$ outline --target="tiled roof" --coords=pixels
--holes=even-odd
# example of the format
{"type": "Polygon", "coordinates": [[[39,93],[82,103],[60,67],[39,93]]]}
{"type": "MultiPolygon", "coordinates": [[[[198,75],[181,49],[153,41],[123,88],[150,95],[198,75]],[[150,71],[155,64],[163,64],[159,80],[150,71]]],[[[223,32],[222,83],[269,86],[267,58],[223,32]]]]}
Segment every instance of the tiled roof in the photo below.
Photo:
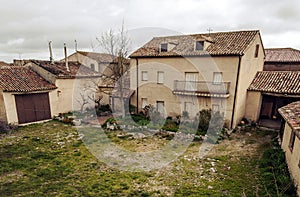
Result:
{"type": "Polygon", "coordinates": [[[69,72],[67,69],[65,62],[56,61],[52,63],[50,61],[32,60],[30,61],[43,68],[49,72],[55,75],[59,78],[73,78],[81,76],[98,76],[101,74],[100,73],[93,71],[89,68],[77,62],[70,61],[68,62],[69,72]]]}
{"type": "Polygon", "coordinates": [[[104,53],[89,52],[83,51],[77,51],[77,53],[81,54],[95,60],[99,63],[109,63],[113,61],[114,60],[114,56],[110,54],[104,53]]]}
{"type": "Polygon", "coordinates": [[[300,129],[300,101],[298,101],[287,105],[283,107],[278,110],[279,112],[286,121],[291,127],[294,131],[298,131],[296,133],[298,137],[300,137],[300,133],[299,135],[300,129]]]}
{"type": "Polygon", "coordinates": [[[11,64],[5,63],[7,62],[0,61],[0,67],[3,66],[9,66],[11,64]]]}
{"type": "Polygon", "coordinates": [[[265,49],[265,55],[266,53],[265,62],[300,62],[300,51],[296,49],[290,48],[274,48],[270,49],[265,49]]]}
{"type": "Polygon", "coordinates": [[[130,55],[130,57],[149,57],[180,56],[190,56],[213,55],[243,55],[248,46],[259,33],[258,29],[253,31],[247,31],[225,32],[221,32],[201,34],[184,35],[163,37],[155,37],[150,41],[130,55]],[[195,41],[206,41],[211,44],[203,51],[199,50],[195,50],[195,41]],[[159,46],[163,43],[173,43],[174,48],[167,52],[160,52],[159,46]]]}
{"type": "Polygon", "coordinates": [[[287,94],[300,94],[300,71],[261,71],[256,73],[256,75],[249,87],[248,90],[252,91],[256,91],[272,93],[287,94]]]}
{"type": "Polygon", "coordinates": [[[56,89],[56,86],[48,82],[39,75],[33,71],[29,68],[25,67],[9,66],[5,67],[1,67],[0,70],[0,89],[7,92],[28,92],[39,91],[56,89]]]}

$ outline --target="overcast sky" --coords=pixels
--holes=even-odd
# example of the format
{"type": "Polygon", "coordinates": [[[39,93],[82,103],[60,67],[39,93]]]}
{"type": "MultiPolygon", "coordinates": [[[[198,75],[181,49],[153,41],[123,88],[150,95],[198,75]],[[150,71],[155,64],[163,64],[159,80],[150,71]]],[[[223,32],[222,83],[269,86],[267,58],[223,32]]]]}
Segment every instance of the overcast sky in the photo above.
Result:
{"type": "Polygon", "coordinates": [[[48,42],[52,40],[55,60],[63,58],[63,42],[67,43],[69,53],[74,52],[74,39],[78,41],[78,50],[87,50],[92,51],[92,46],[98,51],[96,38],[110,28],[120,29],[123,19],[131,37],[133,49],[143,44],[154,36],[175,34],[206,33],[209,28],[214,32],[240,30],[260,30],[265,48],[276,47],[291,47],[300,49],[300,0],[294,0],[180,0],[112,0],[108,1],[100,0],[54,0],[50,1],[42,0],[0,0],[1,4],[0,11],[1,15],[0,20],[1,27],[0,36],[0,61],[12,62],[13,59],[25,58],[38,59],[49,59],[48,42]]]}

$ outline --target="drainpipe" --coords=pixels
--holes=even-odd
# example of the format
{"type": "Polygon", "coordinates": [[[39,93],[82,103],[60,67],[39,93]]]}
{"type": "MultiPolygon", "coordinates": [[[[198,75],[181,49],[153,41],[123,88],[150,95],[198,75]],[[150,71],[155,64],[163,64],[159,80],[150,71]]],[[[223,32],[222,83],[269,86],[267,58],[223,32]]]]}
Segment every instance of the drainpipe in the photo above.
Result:
{"type": "Polygon", "coordinates": [[[242,56],[240,54],[239,56],[238,67],[237,71],[236,86],[235,85],[234,99],[232,112],[231,123],[230,127],[232,130],[233,124],[233,122],[235,117],[235,113],[236,101],[237,93],[239,82],[240,69],[241,65],[241,60],[242,56]]]}
{"type": "Polygon", "coordinates": [[[138,102],[139,93],[138,89],[139,83],[139,77],[138,79],[139,74],[138,71],[139,73],[138,67],[138,63],[139,65],[138,60],[139,59],[135,58],[136,60],[136,112],[138,115],[138,111],[139,101],[138,102]]]}
{"type": "Polygon", "coordinates": [[[52,41],[49,41],[49,45],[50,59],[50,63],[53,64],[54,58],[53,60],[52,46],[52,41]]]}
{"type": "Polygon", "coordinates": [[[67,52],[66,43],[64,43],[64,47],[65,61],[65,65],[68,72],[70,72],[68,64],[67,52]]]}

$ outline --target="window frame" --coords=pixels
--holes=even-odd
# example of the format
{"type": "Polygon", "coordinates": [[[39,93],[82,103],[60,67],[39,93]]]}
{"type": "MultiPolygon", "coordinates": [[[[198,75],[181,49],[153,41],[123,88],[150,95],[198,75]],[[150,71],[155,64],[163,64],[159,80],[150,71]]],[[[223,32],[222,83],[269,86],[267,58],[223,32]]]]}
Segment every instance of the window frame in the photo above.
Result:
{"type": "Polygon", "coordinates": [[[288,146],[291,152],[293,152],[295,142],[296,136],[295,132],[293,131],[292,131],[290,136],[289,145],[290,146],[288,146]]]}
{"type": "Polygon", "coordinates": [[[157,71],[157,84],[164,84],[164,72],[162,71],[157,71]],[[160,73],[162,76],[161,81],[160,78],[160,73]]]}
{"type": "Polygon", "coordinates": [[[141,71],[141,81],[148,81],[148,71],[141,71]]]}
{"type": "Polygon", "coordinates": [[[222,84],[223,80],[223,73],[221,72],[213,72],[213,83],[214,85],[218,85],[222,84]],[[219,78],[219,77],[218,77],[216,76],[219,75],[220,76],[220,79],[221,80],[215,80],[219,78]]]}
{"type": "Polygon", "coordinates": [[[198,40],[200,41],[196,41],[195,44],[195,51],[203,51],[204,49],[204,41],[198,40]],[[199,48],[197,47],[202,46],[199,48]]]}
{"type": "Polygon", "coordinates": [[[160,46],[160,52],[168,52],[168,43],[161,43],[160,46]],[[164,44],[165,47],[163,47],[164,44]]]}
{"type": "Polygon", "coordinates": [[[220,105],[218,104],[212,104],[212,111],[215,112],[219,112],[220,110],[220,105]],[[217,111],[216,109],[217,107],[217,111]]]}
{"type": "Polygon", "coordinates": [[[255,49],[254,58],[257,58],[258,56],[260,45],[258,44],[256,44],[255,49]]]}
{"type": "Polygon", "coordinates": [[[94,71],[95,71],[95,64],[91,63],[90,66],[91,70],[94,71]]]}
{"type": "Polygon", "coordinates": [[[160,113],[160,115],[165,116],[165,102],[163,101],[156,101],[156,111],[160,113]],[[160,111],[158,106],[160,102],[161,104],[162,103],[163,110],[162,108],[163,112],[160,111]]]}

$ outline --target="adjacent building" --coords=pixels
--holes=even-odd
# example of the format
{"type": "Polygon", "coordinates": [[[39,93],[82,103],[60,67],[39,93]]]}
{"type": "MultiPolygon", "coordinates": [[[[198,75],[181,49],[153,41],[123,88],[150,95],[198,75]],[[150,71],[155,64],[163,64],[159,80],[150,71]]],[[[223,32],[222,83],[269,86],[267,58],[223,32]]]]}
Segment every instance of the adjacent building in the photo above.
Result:
{"type": "Polygon", "coordinates": [[[249,31],[221,32],[212,33],[160,37],[156,37],[134,52],[130,55],[131,75],[131,88],[136,91],[131,98],[131,104],[136,105],[139,112],[146,104],[151,104],[162,114],[170,116],[181,115],[183,111],[187,111],[190,117],[194,116],[202,109],[210,109],[224,113],[228,127],[235,127],[244,116],[246,109],[246,105],[247,89],[257,72],[263,70],[264,58],[264,50],[260,34],[260,31],[249,31]]]}
{"type": "Polygon", "coordinates": [[[258,72],[254,78],[248,89],[246,117],[257,122],[258,121],[263,119],[267,119],[276,120],[280,121],[280,116],[278,112],[278,109],[290,103],[300,100],[300,51],[295,49],[289,48],[279,48],[277,49],[266,49],[266,56],[264,66],[264,71],[258,72]]]}
{"type": "Polygon", "coordinates": [[[281,146],[285,153],[287,165],[288,165],[291,176],[292,177],[297,188],[297,192],[299,196],[300,194],[300,186],[299,188],[300,182],[300,137],[300,101],[296,102],[294,102],[279,109],[279,112],[283,118],[282,130],[284,131],[281,146]]]}

